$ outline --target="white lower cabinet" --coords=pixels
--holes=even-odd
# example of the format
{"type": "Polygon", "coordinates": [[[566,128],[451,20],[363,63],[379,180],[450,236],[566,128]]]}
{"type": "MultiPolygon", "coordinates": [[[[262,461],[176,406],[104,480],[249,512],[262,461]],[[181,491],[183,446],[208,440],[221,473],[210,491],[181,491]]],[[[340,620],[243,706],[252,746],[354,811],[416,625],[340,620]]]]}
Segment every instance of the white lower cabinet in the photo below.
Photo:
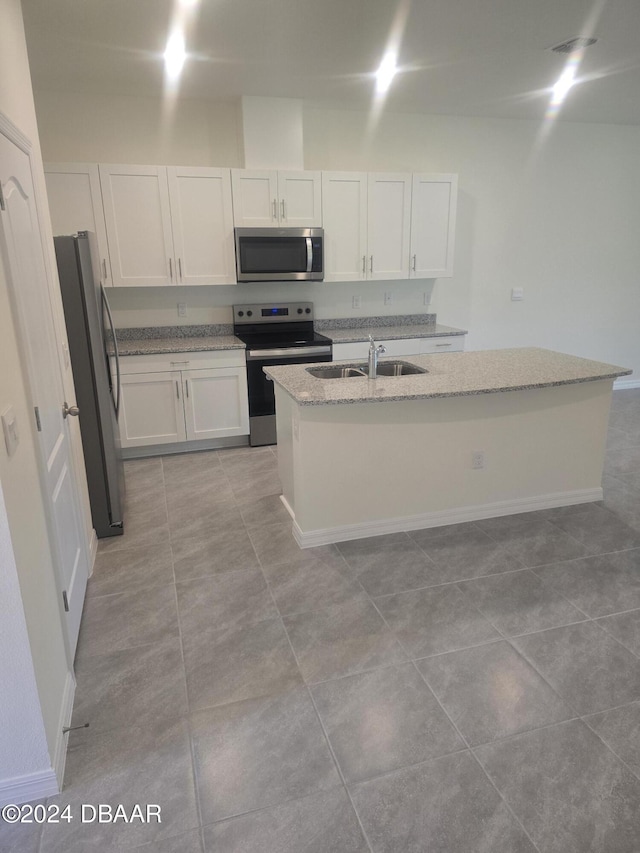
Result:
{"type": "MultiPolygon", "coordinates": [[[[464,335],[451,335],[425,338],[389,339],[376,339],[376,344],[383,344],[386,349],[385,357],[395,357],[445,352],[464,351],[464,335]]],[[[333,360],[352,359],[367,359],[369,347],[368,340],[359,342],[339,343],[333,343],[333,360]]]]}
{"type": "Polygon", "coordinates": [[[121,356],[121,401],[119,419],[122,447],[127,448],[242,436],[249,434],[247,385],[244,350],[176,354],[174,361],[167,355],[133,356],[121,356]]]}

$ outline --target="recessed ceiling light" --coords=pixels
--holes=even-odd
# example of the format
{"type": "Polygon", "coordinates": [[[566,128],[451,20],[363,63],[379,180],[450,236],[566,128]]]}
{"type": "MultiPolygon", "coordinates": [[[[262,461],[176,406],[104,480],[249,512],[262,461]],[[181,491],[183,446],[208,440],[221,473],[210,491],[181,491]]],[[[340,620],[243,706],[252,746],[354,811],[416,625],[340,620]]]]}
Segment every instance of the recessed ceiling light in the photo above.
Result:
{"type": "Polygon", "coordinates": [[[389,88],[392,81],[398,70],[396,63],[396,54],[393,52],[387,52],[384,57],[376,73],[376,91],[380,94],[385,93],[389,88]]]}
{"type": "Polygon", "coordinates": [[[186,58],[185,43],[184,36],[181,30],[175,29],[168,40],[164,55],[165,67],[166,73],[169,80],[176,80],[179,76],[181,72],[186,58]]]}

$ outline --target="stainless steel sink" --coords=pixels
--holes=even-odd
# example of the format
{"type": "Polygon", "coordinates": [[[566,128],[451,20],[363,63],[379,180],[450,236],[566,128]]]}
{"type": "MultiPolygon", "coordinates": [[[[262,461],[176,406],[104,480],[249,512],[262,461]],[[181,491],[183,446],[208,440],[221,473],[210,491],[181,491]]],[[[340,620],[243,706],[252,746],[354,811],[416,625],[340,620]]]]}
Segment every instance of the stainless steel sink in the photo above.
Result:
{"type": "MultiPolygon", "coordinates": [[[[364,363],[360,365],[347,365],[341,366],[331,365],[310,367],[305,369],[313,376],[320,379],[368,378],[368,365],[364,363]]],[[[405,361],[379,361],[377,367],[377,376],[385,378],[428,373],[425,369],[405,361]]]]}

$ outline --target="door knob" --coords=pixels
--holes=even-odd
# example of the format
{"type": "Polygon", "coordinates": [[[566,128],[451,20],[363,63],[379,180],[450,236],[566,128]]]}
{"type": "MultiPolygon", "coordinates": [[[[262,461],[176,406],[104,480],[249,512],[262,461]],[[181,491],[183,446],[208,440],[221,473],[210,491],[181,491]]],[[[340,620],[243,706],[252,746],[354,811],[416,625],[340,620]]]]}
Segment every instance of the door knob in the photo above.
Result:
{"type": "Polygon", "coordinates": [[[66,418],[68,416],[72,416],[77,417],[80,412],[79,408],[76,406],[69,406],[66,400],[63,405],[62,414],[63,412],[63,418],[66,418]]]}

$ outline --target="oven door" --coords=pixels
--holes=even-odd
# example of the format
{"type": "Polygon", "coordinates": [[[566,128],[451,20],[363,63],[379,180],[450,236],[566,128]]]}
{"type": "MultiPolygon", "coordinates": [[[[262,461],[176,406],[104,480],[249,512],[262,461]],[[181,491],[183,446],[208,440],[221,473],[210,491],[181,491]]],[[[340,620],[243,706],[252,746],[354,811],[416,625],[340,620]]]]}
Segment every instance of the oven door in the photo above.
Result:
{"type": "Polygon", "coordinates": [[[287,364],[301,364],[332,360],[331,348],[324,346],[312,347],[260,349],[247,351],[247,370],[250,426],[250,446],[258,446],[276,443],[275,410],[275,399],[273,383],[263,372],[263,367],[287,364]]]}
{"type": "Polygon", "coordinates": [[[282,229],[271,228],[261,229],[240,228],[235,230],[237,273],[238,282],[258,281],[323,280],[323,229],[298,228],[282,229]]]}

